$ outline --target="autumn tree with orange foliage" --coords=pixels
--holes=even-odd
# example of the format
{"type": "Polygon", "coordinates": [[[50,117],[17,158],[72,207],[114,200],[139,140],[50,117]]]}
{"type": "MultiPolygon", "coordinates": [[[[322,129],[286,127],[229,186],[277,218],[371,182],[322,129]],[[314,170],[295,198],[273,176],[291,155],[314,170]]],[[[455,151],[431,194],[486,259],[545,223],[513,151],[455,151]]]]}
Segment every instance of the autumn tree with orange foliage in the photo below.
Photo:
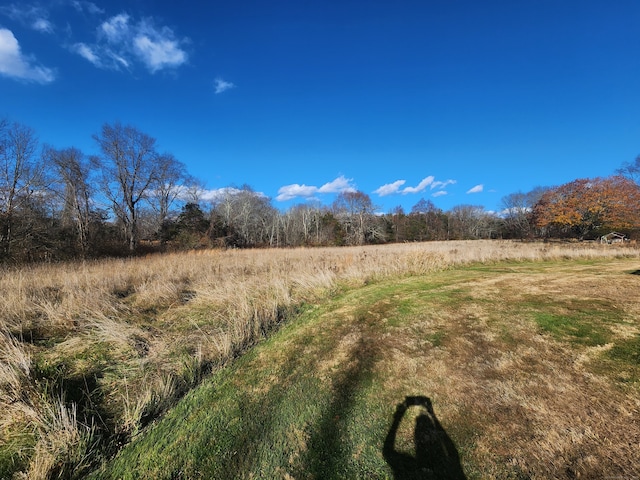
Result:
{"type": "Polygon", "coordinates": [[[544,193],[533,209],[536,227],[550,229],[555,228],[563,232],[573,232],[582,239],[592,232],[605,229],[630,231],[640,227],[640,187],[631,180],[622,176],[610,176],[612,177],[589,179],[579,179],[551,189],[544,193]]]}

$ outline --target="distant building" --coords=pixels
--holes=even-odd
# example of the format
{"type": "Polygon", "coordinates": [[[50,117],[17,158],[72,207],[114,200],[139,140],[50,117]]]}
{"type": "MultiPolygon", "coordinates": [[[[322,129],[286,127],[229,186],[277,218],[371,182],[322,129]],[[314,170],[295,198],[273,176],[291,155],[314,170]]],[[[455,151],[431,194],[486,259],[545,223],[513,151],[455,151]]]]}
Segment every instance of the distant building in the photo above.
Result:
{"type": "Polygon", "coordinates": [[[616,232],[611,232],[611,233],[604,235],[600,237],[600,243],[605,244],[610,244],[628,242],[629,240],[626,235],[616,232]]]}

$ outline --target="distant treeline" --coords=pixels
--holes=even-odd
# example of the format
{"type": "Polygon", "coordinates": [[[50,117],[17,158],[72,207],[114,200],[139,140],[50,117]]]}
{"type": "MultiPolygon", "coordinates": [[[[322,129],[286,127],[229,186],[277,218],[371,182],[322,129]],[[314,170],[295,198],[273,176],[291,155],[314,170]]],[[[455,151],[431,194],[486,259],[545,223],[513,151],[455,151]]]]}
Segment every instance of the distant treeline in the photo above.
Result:
{"type": "Polygon", "coordinates": [[[229,248],[355,245],[440,240],[507,238],[529,239],[558,238],[592,239],[615,230],[635,239],[640,229],[640,158],[624,164],[611,177],[577,180],[557,187],[540,187],[526,193],[518,192],[505,196],[501,212],[488,212],[482,206],[460,205],[445,212],[423,198],[407,213],[400,207],[381,215],[368,195],[360,191],[341,192],[330,206],[304,203],[282,212],[273,206],[270,199],[245,186],[225,189],[213,200],[203,201],[201,183],[187,172],[186,166],[171,154],[157,151],[155,139],[133,127],[117,123],[104,125],[94,139],[101,155],[91,157],[72,147],[61,149],[39,144],[35,132],[28,126],[0,119],[0,262],[15,263],[129,255],[159,251],[216,247],[229,248]]]}

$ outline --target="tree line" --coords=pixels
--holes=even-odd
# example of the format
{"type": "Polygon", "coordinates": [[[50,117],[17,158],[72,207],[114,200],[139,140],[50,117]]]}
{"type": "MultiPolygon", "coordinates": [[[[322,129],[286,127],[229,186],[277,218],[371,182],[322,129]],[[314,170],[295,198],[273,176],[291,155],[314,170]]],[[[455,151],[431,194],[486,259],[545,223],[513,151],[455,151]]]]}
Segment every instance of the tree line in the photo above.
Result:
{"type": "Polygon", "coordinates": [[[39,143],[35,132],[27,126],[4,119],[0,121],[0,262],[21,262],[124,255],[176,249],[219,247],[227,248],[356,245],[393,242],[497,238],[535,239],[553,237],[587,239],[615,230],[635,238],[640,228],[640,158],[624,164],[611,177],[577,180],[555,187],[539,187],[527,193],[518,192],[504,196],[501,212],[488,212],[482,206],[460,205],[444,212],[428,200],[420,199],[407,213],[400,207],[380,215],[370,197],[362,191],[341,192],[331,205],[303,203],[282,212],[273,206],[270,199],[247,186],[226,189],[213,201],[203,202],[201,184],[173,154],[159,151],[156,139],[132,126],[119,123],[105,124],[93,137],[100,155],[87,155],[73,146],[61,149],[39,143]]]}

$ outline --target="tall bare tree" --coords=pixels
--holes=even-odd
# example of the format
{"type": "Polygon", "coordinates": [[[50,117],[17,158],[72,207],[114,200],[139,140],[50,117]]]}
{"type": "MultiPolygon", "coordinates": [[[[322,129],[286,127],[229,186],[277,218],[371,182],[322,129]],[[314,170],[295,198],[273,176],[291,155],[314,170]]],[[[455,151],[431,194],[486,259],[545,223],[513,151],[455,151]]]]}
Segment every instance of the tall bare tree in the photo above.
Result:
{"type": "Polygon", "coordinates": [[[411,222],[409,227],[410,235],[412,240],[443,240],[447,239],[447,217],[442,210],[437,207],[431,200],[426,200],[422,198],[412,207],[410,217],[411,222]]]}
{"type": "Polygon", "coordinates": [[[189,186],[196,181],[191,179],[187,172],[186,166],[175,158],[173,154],[167,153],[157,156],[156,167],[156,171],[157,175],[153,186],[150,190],[149,200],[158,217],[157,222],[159,227],[168,217],[170,210],[175,201],[180,198],[186,198],[189,194],[189,186]]]}
{"type": "Polygon", "coordinates": [[[237,247],[248,247],[260,245],[272,245],[276,243],[276,231],[278,224],[277,212],[271,203],[269,198],[253,190],[250,186],[244,185],[240,189],[231,187],[226,189],[224,194],[215,200],[212,205],[212,232],[224,237],[224,243],[237,247]]]}
{"type": "Polygon", "coordinates": [[[375,207],[370,198],[366,193],[359,191],[346,191],[338,194],[332,205],[332,209],[336,218],[339,218],[343,225],[347,234],[347,242],[351,244],[358,245],[364,244],[367,240],[371,241],[384,239],[384,228],[380,222],[376,221],[375,212],[375,207]]]}
{"type": "Polygon", "coordinates": [[[528,238],[533,236],[535,232],[535,227],[533,217],[533,209],[548,187],[538,187],[525,193],[519,191],[503,197],[501,202],[504,233],[508,238],[528,238]]]}
{"type": "Polygon", "coordinates": [[[497,231],[497,217],[486,211],[483,206],[465,205],[456,205],[448,212],[450,233],[451,239],[470,239],[491,238],[493,234],[497,231]]]}
{"type": "Polygon", "coordinates": [[[89,229],[91,218],[92,186],[90,182],[90,175],[95,164],[77,148],[68,148],[60,150],[46,145],[42,154],[56,179],[51,186],[62,205],[61,214],[61,219],[63,226],[72,227],[75,231],[77,243],[81,256],[85,257],[89,249],[89,229]]]}
{"type": "Polygon", "coordinates": [[[34,132],[31,128],[17,123],[11,123],[6,120],[0,120],[0,257],[10,258],[12,244],[14,240],[14,228],[17,214],[22,206],[27,204],[41,184],[43,171],[41,163],[35,156],[38,145],[38,141],[34,132]]]}
{"type": "Polygon", "coordinates": [[[158,164],[158,154],[156,150],[156,140],[152,137],[131,126],[125,126],[117,122],[112,125],[104,124],[100,133],[94,137],[102,152],[101,165],[102,175],[101,186],[103,192],[110,203],[114,213],[122,224],[124,236],[130,251],[135,251],[138,241],[138,218],[141,202],[148,198],[152,188],[158,184],[159,175],[158,164]]]}

